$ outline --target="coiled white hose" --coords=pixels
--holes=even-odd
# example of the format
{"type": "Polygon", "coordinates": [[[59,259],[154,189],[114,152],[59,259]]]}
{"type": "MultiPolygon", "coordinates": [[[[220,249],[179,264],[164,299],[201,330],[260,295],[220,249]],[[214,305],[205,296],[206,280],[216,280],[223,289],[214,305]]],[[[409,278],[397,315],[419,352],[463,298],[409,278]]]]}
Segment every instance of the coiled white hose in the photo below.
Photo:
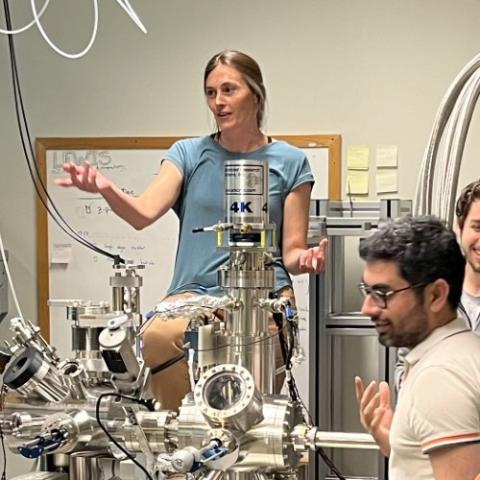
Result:
{"type": "MultiPolygon", "coordinates": [[[[51,40],[43,27],[40,19],[49,4],[49,0],[46,0],[40,11],[37,10],[36,4],[36,0],[30,0],[32,12],[34,18],[33,21],[21,28],[8,30],[4,29],[0,29],[0,33],[7,34],[16,34],[21,33],[36,25],[43,38],[54,51],[62,56],[71,59],[77,59],[83,57],[92,47],[96,38],[98,27],[98,19],[99,15],[98,0],[93,0],[94,16],[94,23],[90,39],[86,47],[82,50],[76,53],[68,53],[61,49],[51,40]]],[[[147,30],[130,4],[128,0],[115,0],[119,6],[123,9],[140,29],[143,33],[147,34],[147,30]]]]}

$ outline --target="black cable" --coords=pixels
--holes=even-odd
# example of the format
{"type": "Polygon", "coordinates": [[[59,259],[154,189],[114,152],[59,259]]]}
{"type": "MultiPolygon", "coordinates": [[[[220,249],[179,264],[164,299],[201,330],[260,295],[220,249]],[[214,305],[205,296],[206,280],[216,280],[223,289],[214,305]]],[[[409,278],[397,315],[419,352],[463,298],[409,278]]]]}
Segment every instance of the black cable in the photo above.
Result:
{"type": "Polygon", "coordinates": [[[289,372],[287,376],[287,385],[290,397],[292,401],[300,401],[302,404],[298,390],[296,386],[295,380],[291,371],[292,367],[291,360],[293,356],[294,336],[294,324],[288,320],[287,315],[279,313],[274,313],[273,318],[276,324],[278,332],[280,346],[285,367],[285,370],[289,372]],[[288,325],[288,343],[284,334],[284,330],[288,325]],[[286,325],[283,327],[283,319],[287,319],[286,325]]]}
{"type": "MultiPolygon", "coordinates": [[[[34,154],[23,102],[20,86],[14,46],[13,35],[8,35],[13,90],[15,103],[15,109],[18,129],[27,166],[37,194],[41,202],[60,228],[68,235],[73,238],[57,220],[49,209],[48,204],[49,200],[54,210],[63,222],[66,223],[52,201],[42,180],[36,162],[30,160],[28,150],[30,150],[30,154],[35,160],[35,154],[34,154]],[[33,173],[32,164],[34,165],[36,174],[33,173]],[[42,193],[39,188],[39,183],[42,188],[42,193]],[[27,139],[24,136],[26,133],[27,139]],[[47,200],[43,197],[46,196],[47,200]]],[[[4,0],[5,13],[7,28],[11,29],[11,21],[8,0],[4,0]]],[[[87,241],[82,239],[81,243],[85,245],[87,241]]],[[[67,223],[67,227],[75,234],[75,233],[67,223]]],[[[81,238],[77,233],[77,237],[81,238]]]]}
{"type": "Polygon", "coordinates": [[[102,399],[108,397],[114,397],[126,399],[140,404],[146,406],[150,409],[150,406],[147,401],[142,400],[132,397],[113,392],[106,393],[100,394],[96,402],[95,411],[96,416],[96,420],[98,424],[112,443],[121,451],[136,465],[143,471],[149,480],[154,480],[150,473],[146,469],[138,460],[113,437],[103,424],[100,417],[100,407],[102,399]]]}
{"type": "Polygon", "coordinates": [[[277,328],[278,332],[279,340],[282,356],[283,361],[285,366],[287,365],[287,361],[288,357],[287,347],[285,339],[282,328],[283,322],[284,317],[282,313],[273,313],[273,319],[277,328]]]}
{"type": "Polygon", "coordinates": [[[340,472],[333,462],[327,455],[325,451],[322,447],[318,447],[317,446],[316,451],[320,456],[324,462],[337,477],[340,480],[346,480],[346,479],[340,472]]]}
{"type": "MultiPolygon", "coordinates": [[[[15,109],[18,129],[23,150],[28,169],[38,197],[48,213],[62,231],[74,240],[97,253],[108,257],[115,261],[116,264],[125,262],[119,255],[108,252],[95,245],[78,234],[67,222],[63,217],[52,200],[42,179],[38,166],[32,144],[21,91],[17,65],[13,38],[13,34],[8,34],[10,61],[15,109]],[[33,160],[30,159],[29,154],[33,160]]],[[[12,27],[8,0],[3,1],[7,29],[11,31],[12,27]]]]}
{"type": "Polygon", "coordinates": [[[185,353],[181,352],[178,356],[172,357],[166,361],[150,369],[150,373],[153,375],[158,373],[166,369],[175,364],[179,361],[185,358],[185,353]]]}

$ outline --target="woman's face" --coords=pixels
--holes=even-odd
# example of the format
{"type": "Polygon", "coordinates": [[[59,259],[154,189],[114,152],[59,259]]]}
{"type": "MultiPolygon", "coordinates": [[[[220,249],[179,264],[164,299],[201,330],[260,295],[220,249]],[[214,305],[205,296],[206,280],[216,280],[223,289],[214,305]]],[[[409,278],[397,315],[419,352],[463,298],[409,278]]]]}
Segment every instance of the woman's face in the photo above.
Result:
{"type": "Polygon", "coordinates": [[[205,93],[208,105],[214,116],[219,130],[224,132],[229,130],[257,128],[257,118],[258,102],[256,97],[240,73],[234,68],[227,65],[220,64],[211,71],[206,80],[205,89],[205,93]]]}

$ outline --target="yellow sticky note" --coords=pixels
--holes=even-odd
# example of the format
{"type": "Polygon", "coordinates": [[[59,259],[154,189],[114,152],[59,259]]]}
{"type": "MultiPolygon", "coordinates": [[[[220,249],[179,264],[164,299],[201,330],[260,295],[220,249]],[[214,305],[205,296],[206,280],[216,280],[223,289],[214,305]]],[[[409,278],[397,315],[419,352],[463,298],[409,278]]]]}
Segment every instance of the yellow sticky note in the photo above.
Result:
{"type": "Polygon", "coordinates": [[[364,170],[348,170],[347,183],[347,195],[364,195],[368,194],[369,178],[369,172],[364,170]]]}
{"type": "Polygon", "coordinates": [[[347,152],[347,169],[354,169],[367,170],[369,166],[369,147],[365,145],[353,145],[348,147],[347,152]]]}
{"type": "Polygon", "coordinates": [[[398,192],[398,173],[397,169],[386,169],[382,170],[377,170],[376,177],[376,194],[385,193],[394,193],[398,192]]]}
{"type": "Polygon", "coordinates": [[[376,167],[398,167],[398,147],[395,145],[378,145],[376,149],[376,167]]]}

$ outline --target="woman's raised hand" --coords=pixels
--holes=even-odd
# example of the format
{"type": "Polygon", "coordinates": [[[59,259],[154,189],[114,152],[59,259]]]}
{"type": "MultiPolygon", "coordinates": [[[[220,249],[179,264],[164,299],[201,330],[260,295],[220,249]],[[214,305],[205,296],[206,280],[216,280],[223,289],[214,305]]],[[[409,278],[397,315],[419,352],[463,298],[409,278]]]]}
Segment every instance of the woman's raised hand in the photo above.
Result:
{"type": "Polygon", "coordinates": [[[305,251],[300,254],[299,261],[299,269],[301,273],[318,273],[323,272],[325,268],[326,254],[327,249],[328,241],[327,239],[321,239],[318,246],[306,249],[305,251]]]}
{"type": "Polygon", "coordinates": [[[111,182],[105,177],[93,166],[88,161],[84,165],[78,166],[71,162],[63,165],[63,169],[70,176],[66,178],[55,179],[55,183],[60,186],[65,187],[76,187],[83,191],[91,193],[101,193],[111,186],[111,182]]]}

